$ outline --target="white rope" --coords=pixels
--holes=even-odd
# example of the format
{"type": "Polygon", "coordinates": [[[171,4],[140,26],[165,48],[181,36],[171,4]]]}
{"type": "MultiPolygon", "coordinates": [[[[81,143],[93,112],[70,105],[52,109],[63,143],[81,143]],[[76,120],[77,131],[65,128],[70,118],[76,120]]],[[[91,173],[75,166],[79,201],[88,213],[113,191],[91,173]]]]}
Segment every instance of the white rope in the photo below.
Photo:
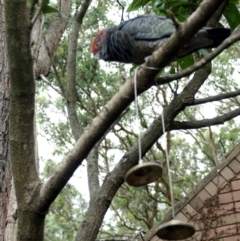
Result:
{"type": "MultiPolygon", "coordinates": [[[[135,100],[136,114],[136,118],[139,122],[138,136],[139,154],[139,163],[142,163],[142,158],[141,160],[142,152],[141,148],[140,129],[140,122],[138,110],[137,91],[137,72],[140,66],[141,67],[147,69],[156,70],[160,70],[160,69],[153,67],[146,66],[140,65],[135,69],[134,78],[134,88],[135,100]]],[[[166,158],[168,171],[169,183],[170,189],[170,193],[172,209],[172,214],[174,220],[175,218],[174,201],[173,188],[171,174],[170,166],[169,162],[169,158],[168,147],[166,147],[166,158]]],[[[164,113],[164,109],[162,112],[162,122],[163,136],[166,132],[165,128],[164,113]]]]}
{"type": "Polygon", "coordinates": [[[134,92],[135,100],[136,116],[136,120],[138,123],[138,138],[139,154],[139,164],[143,163],[142,162],[142,157],[141,159],[142,155],[141,142],[140,136],[141,132],[140,127],[141,122],[140,121],[138,109],[138,104],[137,87],[137,72],[139,68],[138,66],[135,70],[134,75],[134,92]]]}
{"type": "MultiPolygon", "coordinates": [[[[168,172],[169,181],[170,191],[171,200],[172,208],[172,214],[174,220],[175,218],[174,202],[173,188],[171,174],[170,166],[169,161],[169,159],[168,146],[166,148],[166,157],[168,172]]],[[[165,128],[164,113],[164,109],[162,112],[162,122],[163,134],[165,134],[166,133],[165,128]]]]}

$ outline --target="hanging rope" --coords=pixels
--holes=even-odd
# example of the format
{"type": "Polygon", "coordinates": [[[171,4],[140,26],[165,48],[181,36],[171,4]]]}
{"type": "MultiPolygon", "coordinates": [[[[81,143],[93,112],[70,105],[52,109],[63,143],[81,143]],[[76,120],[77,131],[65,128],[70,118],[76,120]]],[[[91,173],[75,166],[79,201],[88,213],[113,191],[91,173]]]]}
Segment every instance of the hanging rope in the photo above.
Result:
{"type": "Polygon", "coordinates": [[[137,87],[137,72],[139,67],[138,66],[135,70],[134,75],[134,94],[135,100],[136,116],[136,120],[138,123],[138,139],[139,155],[139,163],[142,163],[142,158],[141,141],[141,136],[140,138],[141,134],[140,125],[141,124],[139,116],[138,108],[138,104],[137,87]]]}
{"type": "MultiPolygon", "coordinates": [[[[174,220],[175,218],[174,202],[173,188],[172,183],[171,172],[170,168],[169,159],[168,147],[166,147],[166,157],[168,172],[169,182],[170,190],[170,194],[172,209],[172,214],[174,220]]],[[[165,128],[164,114],[164,110],[163,108],[162,115],[162,122],[163,136],[166,133],[165,128]]]]}

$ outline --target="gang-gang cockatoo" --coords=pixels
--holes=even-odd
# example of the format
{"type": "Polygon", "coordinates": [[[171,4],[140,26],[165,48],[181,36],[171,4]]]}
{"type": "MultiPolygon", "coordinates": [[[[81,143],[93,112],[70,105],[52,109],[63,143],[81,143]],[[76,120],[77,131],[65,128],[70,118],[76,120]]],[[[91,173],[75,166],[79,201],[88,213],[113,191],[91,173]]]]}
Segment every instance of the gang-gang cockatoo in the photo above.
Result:
{"type": "MultiPolygon", "coordinates": [[[[95,58],[107,61],[113,61],[125,63],[133,63],[138,65],[144,63],[146,57],[150,56],[153,52],[167,41],[170,36],[174,33],[176,29],[172,20],[171,19],[159,16],[147,15],[143,15],[123,22],[119,25],[106,29],[98,31],[92,43],[91,49],[95,58]]],[[[213,48],[218,46],[223,40],[229,36],[231,32],[230,29],[224,28],[210,28],[204,27],[198,31],[188,43],[184,43],[182,49],[176,54],[175,58],[183,57],[200,49],[205,48],[213,48]]]]}

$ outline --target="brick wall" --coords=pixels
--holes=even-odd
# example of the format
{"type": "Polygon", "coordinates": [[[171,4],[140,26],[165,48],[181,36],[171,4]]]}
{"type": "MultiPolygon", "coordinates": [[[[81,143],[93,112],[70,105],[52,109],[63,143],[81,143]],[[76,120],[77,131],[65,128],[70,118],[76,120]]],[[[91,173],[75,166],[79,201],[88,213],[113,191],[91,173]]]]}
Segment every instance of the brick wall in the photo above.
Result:
{"type": "MultiPolygon", "coordinates": [[[[178,219],[193,224],[196,230],[195,235],[187,240],[190,241],[208,241],[212,240],[221,241],[240,241],[240,153],[236,156],[231,155],[231,159],[227,160],[227,164],[217,171],[215,175],[205,183],[206,184],[187,201],[176,214],[176,219],[178,219]]],[[[160,241],[162,240],[155,235],[150,241],[160,241]]],[[[239,146],[236,153],[239,153],[239,146]]]]}

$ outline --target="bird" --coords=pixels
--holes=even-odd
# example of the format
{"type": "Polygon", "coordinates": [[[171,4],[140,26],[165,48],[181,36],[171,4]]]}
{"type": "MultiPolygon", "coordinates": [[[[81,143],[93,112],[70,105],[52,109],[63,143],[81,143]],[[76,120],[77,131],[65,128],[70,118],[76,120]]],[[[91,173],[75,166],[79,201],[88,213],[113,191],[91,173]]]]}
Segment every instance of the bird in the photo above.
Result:
{"type": "MultiPolygon", "coordinates": [[[[91,51],[96,59],[101,59],[106,61],[110,61],[124,63],[132,63],[138,65],[144,64],[146,58],[150,56],[153,52],[161,46],[163,46],[170,37],[176,30],[176,28],[173,22],[170,18],[154,15],[142,15],[125,21],[116,26],[101,30],[98,30],[91,46],[91,51]]],[[[174,60],[185,56],[204,48],[214,48],[221,44],[231,34],[231,30],[227,28],[216,28],[202,27],[192,38],[188,43],[184,43],[182,49],[176,55],[174,60]]]]}

